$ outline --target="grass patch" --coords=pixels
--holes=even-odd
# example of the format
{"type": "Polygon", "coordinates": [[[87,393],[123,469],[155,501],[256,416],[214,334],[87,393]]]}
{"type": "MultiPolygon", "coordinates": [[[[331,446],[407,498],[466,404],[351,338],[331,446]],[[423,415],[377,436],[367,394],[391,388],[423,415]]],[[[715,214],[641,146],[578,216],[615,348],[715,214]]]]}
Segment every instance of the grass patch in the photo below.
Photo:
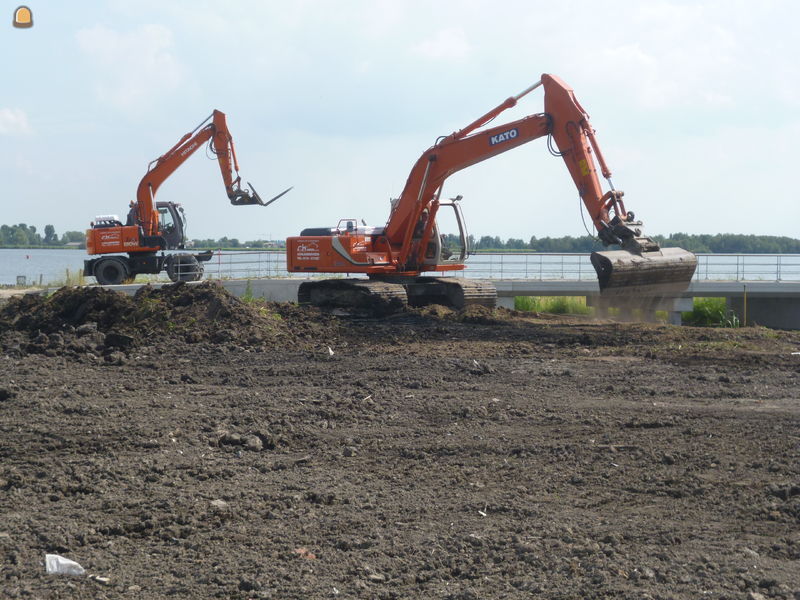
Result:
{"type": "Polygon", "coordinates": [[[84,286],[86,283],[83,269],[79,269],[76,271],[71,271],[68,267],[65,271],[65,275],[63,279],[49,282],[45,285],[48,287],[61,287],[84,286]]]}
{"type": "Polygon", "coordinates": [[[246,284],[246,288],[244,293],[240,299],[244,302],[250,304],[254,303],[256,299],[253,293],[252,285],[250,280],[248,279],[246,284]]]}
{"type": "Polygon", "coordinates": [[[277,313],[272,312],[266,305],[266,300],[262,297],[256,297],[254,294],[250,279],[248,279],[244,293],[240,298],[241,301],[251,306],[257,310],[260,316],[265,317],[272,318],[276,320],[282,320],[282,316],[277,313]]]}
{"type": "Polygon", "coordinates": [[[739,319],[734,312],[728,309],[725,298],[695,298],[692,311],[682,313],[682,320],[684,324],[695,326],[724,327],[735,328],[740,326],[739,319]]]}
{"type": "Polygon", "coordinates": [[[586,301],[584,297],[563,297],[559,296],[549,297],[525,296],[519,296],[514,298],[514,306],[515,310],[530,312],[538,312],[556,314],[569,314],[586,315],[590,314],[590,308],[586,305],[586,301]]]}

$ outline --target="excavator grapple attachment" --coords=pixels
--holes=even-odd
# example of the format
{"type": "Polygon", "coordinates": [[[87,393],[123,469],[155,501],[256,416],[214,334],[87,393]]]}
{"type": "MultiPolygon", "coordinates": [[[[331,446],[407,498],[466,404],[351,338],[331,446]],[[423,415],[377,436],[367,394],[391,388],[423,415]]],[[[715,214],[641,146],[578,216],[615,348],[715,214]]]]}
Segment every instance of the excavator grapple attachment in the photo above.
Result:
{"type": "Polygon", "coordinates": [[[242,205],[256,205],[267,206],[275,201],[293,189],[293,186],[285,190],[276,196],[267,201],[263,201],[260,196],[250,182],[247,182],[251,191],[240,189],[236,189],[229,193],[229,197],[231,204],[239,206],[242,205]]]}
{"type": "Polygon", "coordinates": [[[686,290],[695,272],[697,260],[694,254],[680,248],[662,248],[638,254],[624,250],[597,252],[591,253],[590,260],[597,273],[601,295],[606,296],[650,297],[676,295],[686,290]]]}
{"type": "Polygon", "coordinates": [[[293,189],[293,186],[292,186],[265,202],[260,198],[255,189],[249,181],[247,185],[251,188],[253,195],[257,202],[263,206],[267,206],[274,202],[293,189]]]}

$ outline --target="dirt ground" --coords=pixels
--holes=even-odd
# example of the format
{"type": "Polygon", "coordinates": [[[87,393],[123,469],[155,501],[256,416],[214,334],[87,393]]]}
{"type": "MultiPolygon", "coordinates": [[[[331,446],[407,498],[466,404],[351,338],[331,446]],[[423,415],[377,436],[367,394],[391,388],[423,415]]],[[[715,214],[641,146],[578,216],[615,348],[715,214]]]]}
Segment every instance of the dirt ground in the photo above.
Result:
{"type": "Polygon", "coordinates": [[[799,599],[800,590],[800,354],[800,333],[756,328],[712,329],[600,322],[477,309],[461,312],[435,307],[379,319],[345,319],[290,305],[244,304],[211,284],[142,291],[135,299],[98,289],[62,290],[49,298],[12,299],[0,311],[0,598],[446,598],[628,598],[799,599]],[[45,575],[44,554],[57,553],[79,562],[92,577],[45,575]]]}

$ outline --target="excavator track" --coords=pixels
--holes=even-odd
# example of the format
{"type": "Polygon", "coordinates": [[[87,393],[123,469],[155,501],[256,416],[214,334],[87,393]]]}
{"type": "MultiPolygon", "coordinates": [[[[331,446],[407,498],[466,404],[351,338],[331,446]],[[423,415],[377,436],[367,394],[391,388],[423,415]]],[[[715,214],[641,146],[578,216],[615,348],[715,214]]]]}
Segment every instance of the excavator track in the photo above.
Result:
{"type": "Polygon", "coordinates": [[[352,314],[374,316],[379,316],[401,311],[409,303],[404,285],[374,280],[356,279],[326,279],[317,281],[305,282],[300,285],[298,292],[298,303],[302,305],[311,305],[330,310],[339,310],[352,314]]]}
{"type": "Polygon", "coordinates": [[[419,277],[400,281],[352,279],[329,279],[301,283],[298,292],[298,303],[302,305],[311,305],[330,310],[337,310],[356,315],[382,316],[397,312],[409,305],[416,307],[438,304],[458,309],[473,305],[478,305],[495,308],[497,297],[496,289],[491,282],[458,278],[419,277]]]}
{"type": "Polygon", "coordinates": [[[409,305],[417,307],[435,304],[439,304],[458,309],[473,305],[481,305],[491,308],[495,307],[497,299],[497,291],[493,284],[487,281],[450,277],[419,277],[406,284],[409,305]]]}

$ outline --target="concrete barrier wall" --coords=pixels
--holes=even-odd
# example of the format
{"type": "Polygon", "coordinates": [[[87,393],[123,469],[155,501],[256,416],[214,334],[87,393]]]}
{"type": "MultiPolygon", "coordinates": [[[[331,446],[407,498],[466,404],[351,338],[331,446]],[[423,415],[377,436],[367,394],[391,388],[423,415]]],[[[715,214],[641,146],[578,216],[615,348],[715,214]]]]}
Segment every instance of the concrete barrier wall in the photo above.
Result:
{"type": "Polygon", "coordinates": [[[800,300],[792,298],[774,298],[748,297],[746,304],[743,296],[739,297],[728,298],[726,304],[737,316],[743,325],[761,325],[766,327],[784,329],[800,330],[800,300]]]}
{"type": "MultiPolygon", "coordinates": [[[[249,293],[252,297],[277,302],[296,302],[299,285],[306,280],[298,279],[253,279],[249,280],[238,279],[234,280],[212,280],[219,284],[235,296],[242,297],[249,293]]],[[[134,295],[144,284],[125,284],[127,285],[103,286],[128,295],[134,295]]],[[[170,283],[151,283],[152,287],[159,288],[170,283]]],[[[203,282],[188,282],[187,285],[197,285],[203,282]]]]}

